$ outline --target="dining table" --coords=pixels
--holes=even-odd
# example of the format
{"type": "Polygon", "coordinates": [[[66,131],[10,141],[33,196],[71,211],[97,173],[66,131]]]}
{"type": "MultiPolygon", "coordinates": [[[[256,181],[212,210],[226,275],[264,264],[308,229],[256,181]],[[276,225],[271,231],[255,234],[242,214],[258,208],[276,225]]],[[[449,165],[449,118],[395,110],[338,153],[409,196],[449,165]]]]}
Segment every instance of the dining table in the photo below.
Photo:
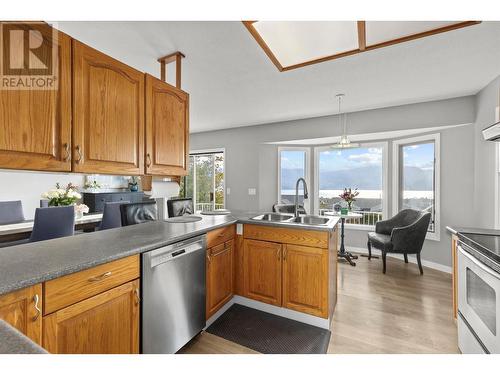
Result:
{"type": "MultiPolygon", "coordinates": [[[[26,220],[21,222],[0,225],[0,243],[10,242],[25,239],[30,237],[33,228],[34,222],[33,220],[26,220]]],[[[81,217],[75,217],[75,230],[92,231],[98,226],[102,219],[102,213],[98,213],[93,213],[85,214],[81,217]]]]}

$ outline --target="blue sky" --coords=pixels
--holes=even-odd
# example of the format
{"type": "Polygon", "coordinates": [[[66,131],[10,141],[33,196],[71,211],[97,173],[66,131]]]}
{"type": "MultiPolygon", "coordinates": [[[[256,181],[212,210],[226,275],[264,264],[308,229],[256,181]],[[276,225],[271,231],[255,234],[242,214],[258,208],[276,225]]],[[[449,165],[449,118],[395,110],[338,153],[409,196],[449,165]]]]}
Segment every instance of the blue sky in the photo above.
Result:
{"type": "Polygon", "coordinates": [[[334,149],[322,151],[320,154],[320,169],[330,171],[343,170],[371,166],[376,166],[381,167],[382,159],[382,148],[362,148],[339,150],[334,149]]]}
{"type": "MultiPolygon", "coordinates": [[[[361,148],[341,150],[337,150],[333,149],[320,152],[320,169],[326,171],[333,171],[364,167],[368,166],[381,167],[382,159],[382,148],[361,148]]],[[[431,142],[427,144],[423,144],[404,146],[403,151],[404,162],[406,166],[413,166],[425,169],[429,169],[433,167],[434,146],[431,142]]],[[[293,169],[304,168],[305,151],[282,151],[281,156],[281,162],[282,168],[293,169]]]]}
{"type": "Polygon", "coordinates": [[[418,167],[422,169],[432,169],[434,162],[433,163],[434,155],[434,143],[423,144],[406,146],[403,148],[403,152],[404,162],[405,166],[411,166],[418,167]]]}

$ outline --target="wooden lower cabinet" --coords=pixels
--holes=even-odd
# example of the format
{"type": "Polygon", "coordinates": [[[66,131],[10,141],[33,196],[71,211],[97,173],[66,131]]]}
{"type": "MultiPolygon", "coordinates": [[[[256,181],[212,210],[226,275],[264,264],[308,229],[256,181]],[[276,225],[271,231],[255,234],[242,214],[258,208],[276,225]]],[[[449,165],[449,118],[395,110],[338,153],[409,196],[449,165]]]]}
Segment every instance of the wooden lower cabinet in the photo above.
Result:
{"type": "Polygon", "coordinates": [[[281,306],[282,298],[282,268],[281,264],[282,248],[282,244],[256,240],[244,240],[244,241],[244,296],[253,299],[266,303],[281,306]]]}
{"type": "Polygon", "coordinates": [[[42,316],[41,312],[42,306],[42,284],[37,284],[30,287],[7,294],[0,297],[0,318],[8,323],[38,344],[42,345],[42,316]]]}
{"type": "Polygon", "coordinates": [[[130,354],[139,353],[140,300],[139,283],[137,279],[94,296],[45,316],[43,320],[43,345],[50,353],[61,354],[130,354]]]}
{"type": "Polygon", "coordinates": [[[234,248],[233,239],[224,243],[211,248],[207,249],[207,263],[206,261],[207,272],[206,287],[207,285],[206,306],[206,318],[208,319],[231,299],[233,295],[233,260],[234,248]]]}
{"type": "Polygon", "coordinates": [[[328,316],[328,255],[326,249],[316,248],[294,245],[283,245],[283,307],[310,314],[327,318],[328,316]]]}

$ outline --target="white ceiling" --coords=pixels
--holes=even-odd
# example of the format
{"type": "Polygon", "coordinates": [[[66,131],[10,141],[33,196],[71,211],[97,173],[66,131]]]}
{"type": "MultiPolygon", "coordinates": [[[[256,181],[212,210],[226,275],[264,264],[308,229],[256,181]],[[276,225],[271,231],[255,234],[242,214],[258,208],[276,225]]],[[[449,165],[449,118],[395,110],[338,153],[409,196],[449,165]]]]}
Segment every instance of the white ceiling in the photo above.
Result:
{"type": "Polygon", "coordinates": [[[190,93],[191,102],[190,117],[191,131],[196,132],[335,114],[337,106],[334,95],[340,92],[347,94],[342,106],[347,112],[475,94],[500,73],[500,22],[489,22],[397,45],[286,72],[279,72],[241,22],[178,22],[60,22],[55,25],[70,35],[140,70],[159,75],[158,57],[179,50],[186,55],[182,68],[183,89],[190,93]]]}

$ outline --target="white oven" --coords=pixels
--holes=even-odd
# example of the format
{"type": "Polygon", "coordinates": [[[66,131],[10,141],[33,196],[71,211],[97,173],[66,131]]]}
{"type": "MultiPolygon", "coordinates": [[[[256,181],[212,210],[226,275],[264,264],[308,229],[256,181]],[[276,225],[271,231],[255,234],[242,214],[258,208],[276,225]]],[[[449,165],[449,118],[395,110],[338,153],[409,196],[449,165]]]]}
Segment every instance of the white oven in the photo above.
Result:
{"type": "Polygon", "coordinates": [[[500,274],[463,249],[466,245],[459,243],[458,248],[458,308],[459,312],[458,323],[459,348],[464,353],[500,353],[500,274]]]}

